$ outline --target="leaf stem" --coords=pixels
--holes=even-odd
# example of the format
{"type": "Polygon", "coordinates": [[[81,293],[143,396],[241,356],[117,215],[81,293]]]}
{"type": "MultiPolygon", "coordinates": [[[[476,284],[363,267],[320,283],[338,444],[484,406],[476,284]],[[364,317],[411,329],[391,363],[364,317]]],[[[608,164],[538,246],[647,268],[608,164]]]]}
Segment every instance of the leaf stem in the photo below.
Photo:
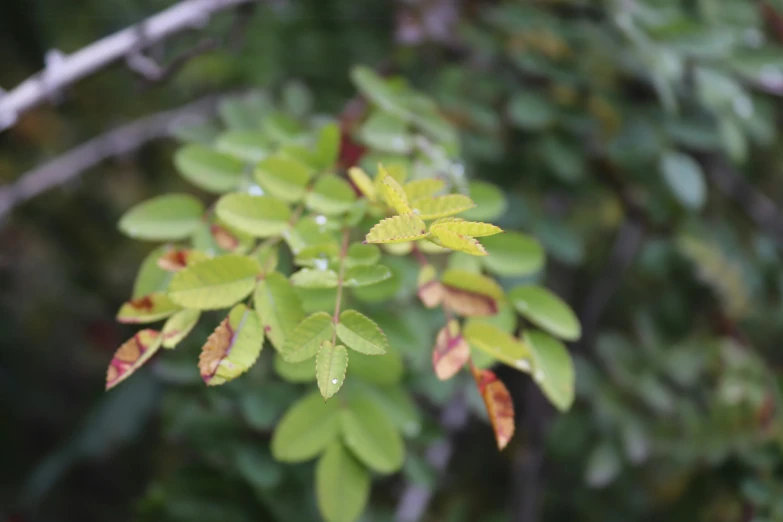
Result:
{"type": "MultiPolygon", "coordinates": [[[[337,292],[333,317],[333,321],[335,325],[339,322],[339,317],[342,301],[343,288],[345,269],[345,259],[347,256],[350,234],[350,230],[346,228],[343,231],[342,243],[340,253],[340,264],[338,278],[337,292]]],[[[334,345],[336,341],[336,327],[333,332],[332,344],[334,345]]]]}

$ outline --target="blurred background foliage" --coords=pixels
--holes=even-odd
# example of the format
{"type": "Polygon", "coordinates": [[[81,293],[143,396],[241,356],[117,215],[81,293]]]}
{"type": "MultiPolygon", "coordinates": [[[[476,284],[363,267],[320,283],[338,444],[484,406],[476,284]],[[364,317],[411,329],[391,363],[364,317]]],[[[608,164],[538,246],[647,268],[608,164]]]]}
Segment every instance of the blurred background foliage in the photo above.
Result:
{"type": "MultiPolygon", "coordinates": [[[[435,382],[429,364],[431,345],[442,318],[403,306],[378,308],[376,318],[407,362],[405,385],[416,393],[417,405],[393,404],[408,435],[409,458],[403,473],[377,483],[365,521],[393,521],[402,490],[411,484],[435,494],[424,520],[462,521],[623,520],[783,521],[779,348],[783,325],[783,217],[777,204],[783,201],[781,126],[783,83],[783,5],[777,1],[722,0],[464,0],[266,0],[249,9],[217,15],[206,28],[177,36],[151,50],[162,64],[209,37],[217,49],[194,57],[164,83],[144,82],[119,63],[56,95],[54,102],[31,111],[0,136],[0,183],[11,183],[25,171],[114,126],[209,95],[257,89],[295,108],[311,102],[319,113],[340,114],[354,94],[348,70],[357,63],[403,75],[437,101],[460,131],[467,176],[500,184],[510,203],[500,225],[533,232],[545,246],[551,262],[540,278],[578,310],[586,335],[570,348],[577,361],[578,402],[570,413],[558,416],[524,377],[500,370],[516,401],[518,433],[507,451],[497,454],[477,396],[465,391],[471,421],[456,433],[441,413],[464,382],[435,382]],[[439,474],[426,458],[428,446],[446,436],[454,451],[446,473],[439,474]]],[[[121,520],[177,521],[316,520],[310,465],[281,466],[270,459],[267,440],[278,418],[304,388],[271,377],[272,358],[263,358],[248,376],[218,390],[202,387],[193,360],[204,330],[109,394],[103,392],[104,370],[115,347],[132,332],[113,321],[148,247],[125,239],[115,230],[118,217],[135,202],[186,186],[173,169],[174,140],[161,140],[109,162],[17,208],[0,225],[0,402],[4,427],[0,431],[0,519],[12,521],[121,520]]],[[[0,4],[0,86],[8,89],[39,69],[49,48],[71,52],[172,4],[161,0],[32,1],[0,4]]],[[[401,259],[393,268],[400,278],[415,278],[416,265],[401,259]]]]}

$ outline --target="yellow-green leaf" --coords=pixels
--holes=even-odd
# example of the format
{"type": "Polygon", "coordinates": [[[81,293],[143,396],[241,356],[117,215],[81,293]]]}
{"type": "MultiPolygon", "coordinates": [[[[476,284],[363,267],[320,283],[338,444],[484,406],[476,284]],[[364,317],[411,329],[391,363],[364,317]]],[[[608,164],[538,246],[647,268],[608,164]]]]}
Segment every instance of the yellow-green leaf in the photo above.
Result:
{"type": "Polygon", "coordinates": [[[450,230],[444,227],[433,227],[429,230],[431,234],[430,239],[441,247],[457,251],[476,256],[486,256],[487,252],[478,240],[470,236],[457,233],[450,230]]]}
{"type": "Polygon", "coordinates": [[[345,379],[348,363],[348,353],[345,347],[341,345],[333,345],[331,341],[327,340],[322,342],[320,347],[316,356],[316,370],[317,382],[320,392],[324,399],[328,399],[334,395],[341,387],[345,379]]]}
{"type": "Polygon", "coordinates": [[[508,333],[484,320],[472,319],[465,324],[463,333],[470,346],[485,353],[493,358],[519,370],[530,373],[533,363],[531,349],[524,343],[508,333]]]}
{"type": "Polygon", "coordinates": [[[348,348],[367,355],[378,355],[386,353],[388,346],[388,340],[378,325],[369,318],[355,310],[346,310],[341,313],[339,317],[339,322],[336,326],[336,331],[337,335],[345,344],[348,348]]]}
{"type": "Polygon", "coordinates": [[[428,220],[441,218],[457,214],[474,207],[475,205],[469,197],[461,194],[449,194],[432,198],[423,198],[413,201],[410,205],[417,214],[423,219],[428,220]]]}
{"type": "Polygon", "coordinates": [[[339,157],[341,141],[341,134],[339,126],[335,123],[329,123],[320,129],[315,147],[316,151],[315,157],[317,158],[318,165],[320,169],[330,169],[335,165],[339,157]]]}
{"type": "Polygon", "coordinates": [[[172,247],[168,245],[163,245],[150,252],[143,260],[135,280],[132,297],[137,298],[156,292],[162,291],[166,289],[173,274],[160,268],[158,261],[163,255],[172,250],[172,247]]]}
{"type": "Polygon", "coordinates": [[[488,255],[481,260],[488,271],[503,276],[520,276],[527,275],[537,272],[543,267],[545,258],[544,250],[536,239],[528,235],[516,232],[507,232],[501,235],[484,238],[483,243],[488,255]]]}
{"type": "Polygon", "coordinates": [[[175,313],[180,307],[175,303],[164,293],[160,292],[156,292],[142,297],[132,299],[123,304],[117,314],[116,318],[118,322],[129,324],[144,323],[154,322],[167,317],[175,313]]]}
{"type": "Polygon", "coordinates": [[[462,216],[466,219],[480,221],[489,221],[497,219],[505,213],[508,205],[505,195],[502,190],[493,184],[483,181],[477,180],[473,180],[468,184],[470,198],[475,202],[476,207],[466,210],[462,216]]]}
{"type": "Polygon", "coordinates": [[[421,218],[413,214],[403,214],[384,219],[373,227],[367,235],[365,240],[369,243],[402,243],[426,237],[428,233],[427,232],[426,226],[421,218]]]}
{"type": "Polygon", "coordinates": [[[358,167],[351,167],[348,171],[349,178],[365,197],[371,201],[376,201],[376,190],[372,181],[365,171],[358,167]]]}
{"type": "Polygon", "coordinates": [[[307,360],[295,363],[286,362],[280,353],[276,353],[274,357],[274,367],[277,374],[284,380],[294,383],[310,382],[316,380],[316,376],[314,371],[312,362],[307,360]]]}
{"type": "Polygon", "coordinates": [[[338,441],[334,441],[325,451],[317,464],[315,476],[317,501],[319,510],[325,522],[355,522],[360,517],[366,506],[370,493],[370,476],[368,470],[338,441]]]}
{"type": "Polygon", "coordinates": [[[380,258],[380,252],[379,248],[373,245],[357,243],[352,243],[348,249],[344,262],[346,267],[349,268],[357,266],[371,266],[376,264],[380,258]]]}
{"type": "Polygon", "coordinates": [[[578,340],[581,335],[581,326],[577,317],[568,305],[559,297],[547,289],[537,286],[519,286],[509,291],[509,299],[521,315],[536,325],[557,337],[570,341],[578,340]]]}
{"type": "Polygon", "coordinates": [[[382,385],[389,385],[398,383],[402,379],[404,370],[402,358],[397,350],[389,346],[386,353],[381,355],[366,355],[358,352],[351,355],[351,376],[359,378],[367,382],[382,385]]]}
{"type": "Polygon", "coordinates": [[[205,310],[225,308],[231,306],[247,296],[254,288],[257,275],[261,272],[261,267],[255,259],[237,255],[226,255],[220,257],[209,259],[188,267],[176,273],[172,279],[169,288],[169,296],[176,303],[186,308],[205,310]]]}
{"type": "Polygon", "coordinates": [[[358,136],[361,141],[372,149],[391,153],[406,154],[410,152],[414,143],[413,135],[409,131],[405,121],[386,112],[375,111],[367,118],[358,131],[358,136]]]}
{"type": "Polygon", "coordinates": [[[216,212],[221,220],[243,232],[256,237],[267,237],[279,235],[288,228],[291,215],[290,209],[284,202],[269,196],[257,196],[241,193],[233,193],[221,197],[216,206],[216,212]]]}
{"type": "Polygon", "coordinates": [[[379,177],[377,183],[378,190],[384,202],[395,210],[399,214],[407,214],[411,212],[405,192],[401,185],[393,177],[389,175],[383,167],[379,165],[379,177]]]}
{"type": "Polygon", "coordinates": [[[381,408],[372,399],[361,397],[354,397],[348,402],[348,407],[341,411],[341,429],[343,442],[362,462],[376,472],[385,474],[392,473],[400,469],[403,463],[405,454],[403,441],[399,433],[381,408]]]}
{"type": "Polygon", "coordinates": [[[432,178],[425,179],[421,179],[408,182],[403,187],[409,201],[414,201],[434,196],[434,195],[442,190],[446,185],[444,179],[432,178]]]}
{"type": "Polygon", "coordinates": [[[255,163],[263,159],[269,153],[270,145],[265,134],[259,131],[243,130],[233,130],[222,133],[217,139],[215,143],[216,150],[250,163],[255,163]]]}
{"type": "Polygon", "coordinates": [[[199,369],[202,378],[207,385],[219,385],[231,380],[246,372],[256,361],[263,347],[264,333],[260,319],[255,311],[242,304],[238,304],[232,308],[228,315],[208,338],[199,358],[199,369]]]}
{"type": "Polygon", "coordinates": [[[254,295],[254,303],[263,325],[267,336],[274,347],[279,351],[283,349],[286,340],[293,330],[305,317],[301,302],[287,278],[278,272],[270,272],[257,284],[254,295]]]}
{"type": "Polygon", "coordinates": [[[127,378],[151,358],[161,346],[162,337],[158,331],[148,329],[140,331],[130,339],[121,345],[114,355],[107,370],[106,381],[106,390],[109,390],[127,378]]]}
{"type": "Polygon", "coordinates": [[[319,177],[311,191],[307,196],[306,201],[308,208],[326,215],[332,215],[341,214],[349,210],[356,199],[356,195],[353,189],[349,183],[343,179],[333,174],[328,174],[319,177]]]}
{"type": "Polygon", "coordinates": [[[347,287],[361,287],[375,284],[391,278],[392,274],[391,270],[387,267],[383,265],[373,265],[371,266],[357,266],[347,269],[344,274],[343,284],[347,287]]]}
{"type": "Polygon", "coordinates": [[[437,220],[431,226],[431,231],[437,228],[442,228],[455,233],[475,237],[482,237],[494,235],[503,232],[501,228],[488,223],[467,221],[460,218],[450,217],[437,220]]]}
{"type": "Polygon", "coordinates": [[[271,447],[272,453],[276,460],[287,462],[301,462],[314,458],[338,438],[340,427],[340,411],[338,401],[324,401],[320,394],[316,392],[305,397],[291,407],[279,422],[271,440],[271,447]]]}
{"type": "Polygon", "coordinates": [[[537,331],[528,331],[525,335],[526,344],[530,347],[533,354],[534,366],[534,380],[550,401],[561,411],[567,411],[572,405],[574,398],[575,377],[573,361],[565,346],[559,341],[545,333],[537,331]]]}
{"type": "Polygon", "coordinates": [[[334,270],[323,270],[308,268],[304,268],[291,275],[291,282],[294,286],[304,288],[334,288],[338,286],[339,276],[334,270]]]}
{"type": "Polygon", "coordinates": [[[163,347],[169,349],[176,347],[190,332],[197,323],[201,314],[200,310],[184,309],[176,313],[169,318],[164,325],[162,331],[163,343],[163,347]]]}
{"type": "Polygon", "coordinates": [[[120,220],[118,226],[121,231],[128,236],[137,239],[156,241],[185,239],[199,226],[204,210],[203,204],[199,200],[192,196],[184,194],[170,194],[153,198],[137,204],[125,213],[120,220]]]}
{"type": "Polygon", "coordinates": [[[224,193],[236,189],[243,175],[245,166],[243,161],[204,146],[192,144],[184,147],[177,151],[174,158],[175,166],[182,176],[198,187],[213,193],[224,193]]]}
{"type": "Polygon", "coordinates": [[[306,318],[297,325],[287,339],[282,352],[284,359],[289,362],[300,362],[311,358],[315,356],[322,342],[332,338],[334,325],[332,317],[327,312],[316,312],[306,318]]]}
{"type": "Polygon", "coordinates": [[[313,172],[310,167],[294,158],[278,154],[266,158],[257,165],[254,173],[256,180],[270,195],[288,202],[297,202],[304,197],[307,185],[312,176],[313,172]]]}

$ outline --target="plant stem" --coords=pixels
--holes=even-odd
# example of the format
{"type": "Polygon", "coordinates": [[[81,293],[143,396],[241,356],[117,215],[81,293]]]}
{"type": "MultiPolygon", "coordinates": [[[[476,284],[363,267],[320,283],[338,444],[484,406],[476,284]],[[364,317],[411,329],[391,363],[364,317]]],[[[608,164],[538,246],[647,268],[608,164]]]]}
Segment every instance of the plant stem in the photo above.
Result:
{"type": "MultiPolygon", "coordinates": [[[[340,254],[340,264],[338,278],[337,292],[333,317],[333,321],[335,325],[339,322],[339,317],[342,301],[343,286],[345,269],[345,259],[347,256],[347,252],[349,243],[350,233],[349,229],[344,229],[340,254]]],[[[332,343],[334,345],[336,341],[336,329],[334,329],[332,343]]]]}

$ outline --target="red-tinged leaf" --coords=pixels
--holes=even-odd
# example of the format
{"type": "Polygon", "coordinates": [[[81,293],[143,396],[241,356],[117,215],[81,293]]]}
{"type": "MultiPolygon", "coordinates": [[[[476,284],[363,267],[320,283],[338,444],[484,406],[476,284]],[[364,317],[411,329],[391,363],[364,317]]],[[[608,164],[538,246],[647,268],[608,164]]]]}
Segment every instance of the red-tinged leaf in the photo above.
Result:
{"type": "Polygon", "coordinates": [[[187,266],[207,258],[206,254],[198,250],[186,249],[172,249],[166,253],[157,260],[157,265],[163,270],[175,272],[185,268],[187,266]]]}
{"type": "Polygon", "coordinates": [[[349,133],[342,129],[341,133],[340,148],[338,164],[343,169],[347,169],[356,166],[367,151],[367,148],[352,140],[349,133]]]}
{"type": "Polygon", "coordinates": [[[447,325],[440,330],[437,336],[433,352],[433,367],[437,376],[441,380],[447,380],[451,378],[467,363],[470,358],[470,348],[461,333],[459,323],[455,320],[450,320],[447,325]]]}
{"type": "Polygon", "coordinates": [[[507,388],[491,370],[480,370],[471,365],[471,369],[479,391],[484,401],[495,435],[499,450],[503,450],[512,438],[515,430],[514,409],[511,396],[507,388]]]}
{"type": "Polygon", "coordinates": [[[145,296],[130,300],[122,305],[116,317],[118,322],[128,324],[133,324],[153,322],[168,317],[181,308],[176,304],[164,293],[160,292],[156,292],[145,296]]]}
{"type": "Polygon", "coordinates": [[[418,285],[417,294],[424,305],[428,308],[433,308],[440,305],[443,298],[444,291],[442,286],[437,279],[437,274],[435,268],[431,265],[427,265],[421,268],[418,278],[418,285]]]}
{"type": "Polygon", "coordinates": [[[496,300],[490,296],[461,289],[446,285],[441,285],[443,289],[443,302],[445,306],[459,315],[468,317],[481,316],[488,316],[497,314],[499,308],[496,300]]]}
{"type": "Polygon", "coordinates": [[[116,351],[112,360],[107,370],[106,381],[106,389],[109,390],[127,378],[147,361],[148,361],[161,346],[162,337],[158,331],[148,329],[139,331],[134,337],[127,341],[116,351]]]}
{"type": "Polygon", "coordinates": [[[210,227],[210,232],[214,239],[216,244],[221,248],[228,251],[234,251],[240,246],[240,242],[239,238],[227,229],[227,228],[217,224],[212,224],[210,227]]]}
{"type": "Polygon", "coordinates": [[[262,348],[264,339],[264,331],[258,314],[241,303],[232,308],[228,315],[208,338],[199,358],[199,369],[203,380],[209,385],[218,385],[233,379],[245,372],[254,364],[258,357],[262,348]]]}

